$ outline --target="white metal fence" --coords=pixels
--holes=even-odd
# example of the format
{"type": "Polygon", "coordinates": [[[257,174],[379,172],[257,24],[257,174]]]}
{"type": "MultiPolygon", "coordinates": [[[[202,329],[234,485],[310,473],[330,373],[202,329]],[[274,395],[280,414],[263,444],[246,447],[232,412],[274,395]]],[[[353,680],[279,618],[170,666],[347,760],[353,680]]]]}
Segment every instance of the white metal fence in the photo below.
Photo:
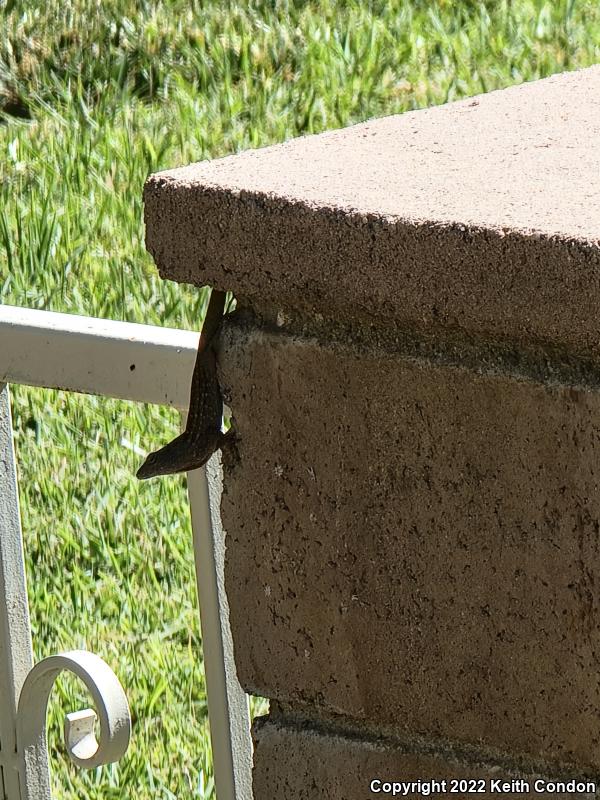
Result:
{"type": "MultiPolygon", "coordinates": [[[[196,333],[0,305],[0,800],[50,800],[50,784],[45,724],[47,701],[56,676],[65,668],[84,680],[96,707],[65,716],[65,742],[71,759],[80,767],[93,767],[120,759],[130,739],[130,719],[125,693],[113,672],[99,657],[85,651],[72,651],[49,657],[34,665],[33,660],[8,388],[9,382],[61,389],[186,408],[198,340],[196,333]],[[93,732],[97,713],[100,731],[99,742],[93,732]]],[[[221,472],[216,458],[206,468],[187,473],[201,619],[208,707],[217,800],[250,800],[252,750],[247,699],[236,678],[224,580],[224,536],[220,521],[221,472]]]]}

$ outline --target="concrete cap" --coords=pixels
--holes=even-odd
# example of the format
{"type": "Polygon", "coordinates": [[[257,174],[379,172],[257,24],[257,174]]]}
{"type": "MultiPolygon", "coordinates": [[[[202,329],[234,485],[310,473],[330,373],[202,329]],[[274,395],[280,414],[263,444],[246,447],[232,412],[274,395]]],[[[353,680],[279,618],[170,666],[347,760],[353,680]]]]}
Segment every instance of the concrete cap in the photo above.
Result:
{"type": "Polygon", "coordinates": [[[383,319],[406,328],[449,328],[474,335],[513,340],[531,340],[600,353],[600,65],[437,107],[384,118],[150,176],[145,188],[147,244],[164,277],[230,289],[251,300],[338,317],[383,319]]]}

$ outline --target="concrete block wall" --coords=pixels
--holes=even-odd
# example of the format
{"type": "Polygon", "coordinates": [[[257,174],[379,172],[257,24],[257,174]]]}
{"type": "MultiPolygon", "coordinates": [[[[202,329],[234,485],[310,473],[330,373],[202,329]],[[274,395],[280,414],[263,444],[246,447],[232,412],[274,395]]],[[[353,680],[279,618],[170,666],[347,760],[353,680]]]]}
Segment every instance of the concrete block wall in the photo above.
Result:
{"type": "Polygon", "coordinates": [[[219,344],[219,375],[239,438],[237,452],[225,458],[222,516],[227,539],[226,579],[238,676],[246,691],[271,699],[270,715],[254,723],[254,795],[257,800],[357,800],[389,796],[516,796],[595,797],[600,777],[600,66],[442,106],[378,120],[152,176],[145,190],[147,242],[163,277],[234,291],[239,309],[226,321],[219,344]]]}

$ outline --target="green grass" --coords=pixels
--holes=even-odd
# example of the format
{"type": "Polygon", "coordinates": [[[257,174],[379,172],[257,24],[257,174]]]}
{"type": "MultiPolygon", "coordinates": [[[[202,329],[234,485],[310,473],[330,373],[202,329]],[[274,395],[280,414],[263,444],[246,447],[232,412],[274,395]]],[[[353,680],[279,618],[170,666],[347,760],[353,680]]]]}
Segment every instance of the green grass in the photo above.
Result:
{"type": "MultiPolygon", "coordinates": [[[[594,0],[353,2],[260,2],[251,4],[69,0],[47,6],[37,0],[0,0],[0,300],[5,303],[178,327],[200,328],[204,297],[197,290],[160,281],[143,246],[142,185],[149,172],[392,113],[443,102],[600,61],[600,5],[594,0]]],[[[170,410],[13,386],[13,407],[35,652],[37,658],[75,647],[88,647],[106,658],[121,678],[132,704],[134,727],[131,749],[121,764],[82,774],[66,760],[57,732],[63,712],[88,704],[75,680],[64,679],[55,694],[49,721],[56,798],[212,798],[213,789],[189,518],[182,477],[139,484],[132,476],[140,460],[122,442],[123,437],[146,450],[176,434],[178,420],[170,410]]]]}

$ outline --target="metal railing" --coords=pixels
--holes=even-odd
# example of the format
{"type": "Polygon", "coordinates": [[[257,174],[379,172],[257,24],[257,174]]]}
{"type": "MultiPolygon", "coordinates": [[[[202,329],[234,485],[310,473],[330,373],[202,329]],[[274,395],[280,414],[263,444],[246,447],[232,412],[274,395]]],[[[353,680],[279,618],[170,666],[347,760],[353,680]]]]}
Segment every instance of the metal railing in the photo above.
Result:
{"type": "MultiPolygon", "coordinates": [[[[82,679],[91,693],[96,707],[65,716],[65,737],[68,754],[79,767],[94,767],[120,759],[130,739],[130,720],[126,697],[114,673],[99,657],[81,650],[48,657],[34,666],[32,650],[8,386],[12,383],[95,394],[140,402],[171,405],[185,412],[199,335],[192,332],[0,305],[0,798],[7,800],[50,800],[50,783],[45,724],[46,706],[53,683],[60,670],[67,669],[82,679]],[[100,740],[93,735],[96,712],[99,718],[100,740]]],[[[207,699],[217,800],[250,800],[252,749],[247,698],[237,681],[229,623],[229,611],[224,586],[224,537],[219,512],[222,481],[218,459],[212,458],[206,468],[187,473],[203,644],[207,699]]]]}

